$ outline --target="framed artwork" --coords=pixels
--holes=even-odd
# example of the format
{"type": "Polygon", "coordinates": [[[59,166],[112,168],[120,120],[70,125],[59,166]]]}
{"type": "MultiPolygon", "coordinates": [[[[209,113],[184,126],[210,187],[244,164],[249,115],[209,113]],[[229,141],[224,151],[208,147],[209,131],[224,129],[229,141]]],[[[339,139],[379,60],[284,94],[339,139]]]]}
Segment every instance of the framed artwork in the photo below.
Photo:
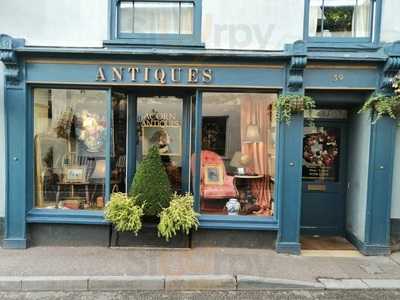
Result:
{"type": "Polygon", "coordinates": [[[204,181],[206,185],[222,185],[224,184],[223,179],[224,172],[223,165],[218,164],[220,165],[206,165],[204,168],[205,176],[204,181]]]}
{"type": "Polygon", "coordinates": [[[64,183],[84,183],[86,180],[86,166],[72,166],[70,167],[65,167],[64,170],[64,183]]]}
{"type": "Polygon", "coordinates": [[[163,156],[181,156],[182,149],[181,130],[181,126],[162,127],[142,126],[142,138],[143,136],[142,147],[143,155],[147,155],[149,148],[155,145],[159,148],[159,153],[163,156]]]}
{"type": "Polygon", "coordinates": [[[202,145],[203,149],[206,149],[215,152],[221,156],[226,156],[226,136],[227,124],[228,116],[213,116],[211,117],[202,117],[202,145]]]}

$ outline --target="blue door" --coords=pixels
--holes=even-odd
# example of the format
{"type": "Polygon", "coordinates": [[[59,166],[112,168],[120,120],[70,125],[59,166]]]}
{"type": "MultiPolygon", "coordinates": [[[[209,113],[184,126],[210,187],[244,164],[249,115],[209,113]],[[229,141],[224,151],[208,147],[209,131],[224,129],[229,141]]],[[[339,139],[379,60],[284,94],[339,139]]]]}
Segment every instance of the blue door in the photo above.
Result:
{"type": "Polygon", "coordinates": [[[303,234],[336,235],[344,235],[345,219],[346,177],[346,122],[342,120],[330,120],[328,121],[316,121],[314,126],[305,125],[304,130],[303,145],[302,196],[301,229],[303,234]]]}

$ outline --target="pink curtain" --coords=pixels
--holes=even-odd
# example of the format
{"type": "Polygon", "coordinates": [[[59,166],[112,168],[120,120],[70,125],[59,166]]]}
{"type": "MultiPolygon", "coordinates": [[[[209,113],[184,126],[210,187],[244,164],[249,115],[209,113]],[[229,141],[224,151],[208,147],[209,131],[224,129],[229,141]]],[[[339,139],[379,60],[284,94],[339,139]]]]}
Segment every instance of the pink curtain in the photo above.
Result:
{"type": "Polygon", "coordinates": [[[270,182],[271,174],[269,174],[270,167],[268,160],[268,148],[271,144],[271,116],[272,104],[276,99],[276,95],[272,94],[265,94],[263,95],[245,95],[241,101],[241,150],[243,154],[248,154],[252,159],[251,165],[248,167],[248,171],[260,175],[264,175],[263,179],[255,180],[252,184],[252,191],[253,195],[257,196],[257,204],[261,207],[257,214],[271,214],[271,195],[270,182]],[[246,139],[246,133],[247,127],[252,124],[258,126],[261,139],[259,143],[243,143],[246,139]]]}

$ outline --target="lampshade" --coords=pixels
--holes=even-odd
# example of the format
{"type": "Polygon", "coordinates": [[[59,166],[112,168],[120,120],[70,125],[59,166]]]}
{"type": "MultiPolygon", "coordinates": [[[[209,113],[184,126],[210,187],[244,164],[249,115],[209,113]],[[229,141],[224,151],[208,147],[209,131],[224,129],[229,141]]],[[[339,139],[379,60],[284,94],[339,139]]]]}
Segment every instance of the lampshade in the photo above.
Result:
{"type": "Polygon", "coordinates": [[[96,163],[95,168],[90,178],[93,179],[101,179],[105,178],[105,171],[106,169],[105,160],[97,160],[96,163]]]}
{"type": "Polygon", "coordinates": [[[252,160],[250,156],[241,152],[237,151],[238,152],[235,152],[230,163],[230,166],[237,168],[244,168],[250,165],[250,164],[252,160]]]}
{"type": "Polygon", "coordinates": [[[257,143],[261,142],[260,132],[259,127],[255,124],[249,124],[246,129],[246,136],[244,142],[245,143],[257,143]]]}

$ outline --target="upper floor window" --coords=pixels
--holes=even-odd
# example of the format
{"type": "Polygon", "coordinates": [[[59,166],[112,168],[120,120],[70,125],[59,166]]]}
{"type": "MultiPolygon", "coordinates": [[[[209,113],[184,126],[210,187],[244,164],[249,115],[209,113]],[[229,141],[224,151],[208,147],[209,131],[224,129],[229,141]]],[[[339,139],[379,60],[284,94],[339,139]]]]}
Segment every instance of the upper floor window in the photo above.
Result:
{"type": "Polygon", "coordinates": [[[184,1],[176,0],[160,0],[156,1],[150,0],[111,0],[113,3],[113,10],[111,26],[112,39],[130,41],[134,43],[155,44],[169,44],[171,43],[180,45],[200,43],[201,19],[201,0],[188,0],[184,1]]]}
{"type": "Polygon", "coordinates": [[[374,23],[374,14],[376,7],[376,0],[309,0],[308,21],[308,37],[312,40],[317,40],[322,38],[325,40],[331,40],[344,41],[352,39],[371,41],[373,33],[374,23]]]}

